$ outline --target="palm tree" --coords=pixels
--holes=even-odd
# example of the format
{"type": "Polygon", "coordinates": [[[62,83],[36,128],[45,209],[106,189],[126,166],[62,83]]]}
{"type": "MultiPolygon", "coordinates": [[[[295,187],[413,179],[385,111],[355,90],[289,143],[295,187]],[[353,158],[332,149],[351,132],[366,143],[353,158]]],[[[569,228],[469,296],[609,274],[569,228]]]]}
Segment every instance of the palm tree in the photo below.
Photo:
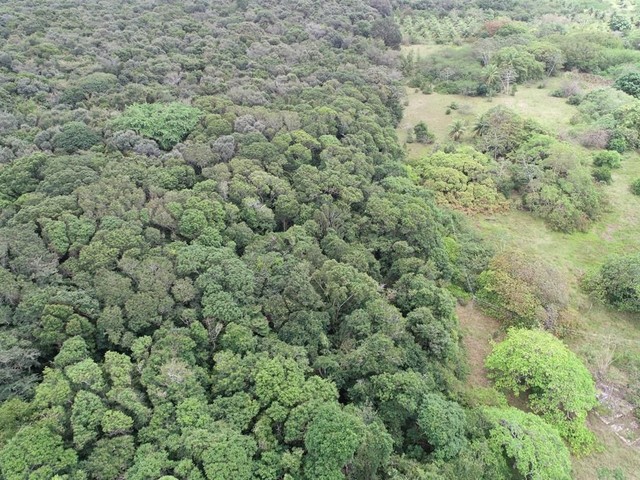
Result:
{"type": "Polygon", "coordinates": [[[477,119],[477,120],[474,126],[473,125],[473,130],[474,136],[482,136],[486,134],[490,130],[491,126],[488,120],[487,120],[484,115],[477,119]]]}
{"type": "Polygon", "coordinates": [[[489,96],[491,97],[494,91],[495,85],[499,82],[500,78],[500,71],[497,65],[489,64],[484,69],[484,82],[489,92],[489,96]]]}
{"type": "Polygon", "coordinates": [[[460,120],[456,120],[449,128],[449,137],[456,141],[456,142],[460,140],[466,131],[466,127],[464,123],[460,120]]]}

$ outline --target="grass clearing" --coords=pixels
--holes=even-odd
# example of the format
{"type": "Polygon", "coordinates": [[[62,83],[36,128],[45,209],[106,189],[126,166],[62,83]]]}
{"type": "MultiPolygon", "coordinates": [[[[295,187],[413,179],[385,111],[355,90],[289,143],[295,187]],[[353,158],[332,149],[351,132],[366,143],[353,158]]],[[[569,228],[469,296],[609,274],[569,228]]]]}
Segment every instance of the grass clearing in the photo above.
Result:
{"type": "MultiPolygon", "coordinates": [[[[562,80],[555,78],[548,81],[545,88],[537,88],[537,86],[524,86],[519,88],[515,96],[498,95],[490,100],[485,97],[472,97],[434,93],[426,94],[411,88],[406,89],[408,104],[405,108],[404,117],[399,126],[399,134],[401,142],[406,141],[406,131],[422,120],[436,136],[437,142],[447,143],[449,127],[456,120],[462,120],[471,126],[477,118],[496,105],[502,105],[512,109],[523,116],[537,120],[541,125],[561,134],[570,128],[570,118],[578,111],[572,106],[567,104],[565,99],[550,96],[550,92],[559,86],[562,80]],[[459,108],[446,115],[447,108],[455,101],[459,108]]],[[[409,154],[419,153],[421,146],[417,144],[409,144],[409,154]]]]}
{"type": "Polygon", "coordinates": [[[464,344],[470,368],[469,374],[467,380],[470,385],[474,387],[486,387],[490,386],[490,382],[487,376],[487,372],[484,366],[484,360],[491,351],[492,347],[491,341],[496,341],[500,331],[500,325],[498,321],[480,312],[472,301],[463,306],[459,305],[456,310],[460,324],[464,344]]]}
{"type": "MultiPolygon", "coordinates": [[[[469,217],[470,221],[485,239],[499,250],[513,248],[544,258],[566,273],[571,289],[571,308],[576,312],[577,322],[573,335],[565,340],[599,378],[600,385],[626,389],[627,376],[623,370],[616,368],[615,361],[606,361],[611,349],[640,356],[640,319],[636,316],[620,313],[594,302],[579,289],[579,281],[584,273],[599,266],[610,255],[640,250],[640,198],[631,194],[629,187],[633,180],[640,177],[640,154],[627,154],[620,169],[613,171],[613,184],[603,187],[609,199],[609,209],[588,232],[567,234],[550,230],[542,220],[528,213],[513,209],[505,213],[469,217]]],[[[462,119],[470,129],[476,118],[494,106],[503,105],[517,111],[520,115],[534,119],[560,137],[571,128],[570,120],[577,111],[575,107],[567,104],[565,99],[550,96],[550,92],[562,83],[563,78],[553,78],[541,89],[537,85],[519,86],[516,96],[498,96],[491,99],[434,93],[427,95],[413,89],[407,89],[408,104],[398,132],[401,142],[405,142],[407,130],[423,120],[436,137],[435,145],[407,144],[407,154],[413,158],[421,156],[448,142],[449,127],[455,120],[462,119]],[[459,107],[447,115],[446,110],[453,101],[459,107]]],[[[627,444],[616,435],[614,426],[605,424],[597,415],[592,414],[589,421],[603,448],[601,452],[583,458],[574,458],[575,479],[582,480],[617,477],[601,477],[603,468],[613,475],[617,468],[629,479],[640,479],[640,450],[627,444]]],[[[490,350],[490,342],[498,333],[500,324],[480,313],[474,304],[457,308],[470,363],[469,386],[482,387],[489,385],[484,368],[484,359],[490,350]]],[[[415,46],[420,55],[432,54],[445,46],[415,46]]],[[[471,139],[468,131],[464,142],[471,139]]]]}
{"type": "Polygon", "coordinates": [[[623,444],[619,438],[612,432],[610,428],[594,415],[590,415],[588,419],[589,428],[595,433],[602,445],[602,451],[580,458],[573,458],[574,478],[578,480],[598,480],[602,478],[610,479],[623,478],[612,476],[616,470],[622,472],[627,480],[638,480],[640,476],[640,456],[637,449],[631,448],[623,444]],[[607,471],[610,476],[601,476],[603,471],[607,471]]]}

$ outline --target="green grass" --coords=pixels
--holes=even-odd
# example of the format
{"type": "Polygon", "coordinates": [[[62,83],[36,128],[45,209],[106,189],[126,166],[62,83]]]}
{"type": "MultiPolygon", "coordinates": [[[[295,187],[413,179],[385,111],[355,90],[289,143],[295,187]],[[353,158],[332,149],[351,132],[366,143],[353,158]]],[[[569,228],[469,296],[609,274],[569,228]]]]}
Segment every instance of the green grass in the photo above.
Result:
{"type": "MultiPolygon", "coordinates": [[[[579,287],[579,281],[584,273],[596,268],[610,255],[640,250],[640,198],[631,194],[629,187],[633,180],[640,177],[640,154],[627,154],[621,168],[613,172],[613,184],[603,187],[609,200],[608,210],[587,233],[566,234],[550,230],[543,221],[526,212],[514,210],[501,214],[470,217],[470,221],[485,239],[499,249],[516,248],[544,259],[557,266],[566,274],[571,290],[571,308],[576,312],[577,320],[573,335],[565,339],[572,349],[580,355],[594,372],[598,369],[599,361],[612,344],[629,353],[640,355],[640,317],[614,311],[593,301],[579,287]]],[[[545,89],[535,85],[519,87],[515,96],[497,96],[490,102],[485,98],[473,98],[455,95],[432,94],[426,95],[411,89],[407,90],[408,103],[403,120],[398,129],[400,140],[404,143],[407,129],[424,120],[436,137],[436,145],[407,144],[409,157],[421,156],[440,145],[449,143],[448,132],[450,126],[457,118],[469,123],[469,129],[477,117],[495,105],[504,105],[513,109],[523,116],[534,119],[560,137],[571,128],[570,120],[578,110],[563,99],[550,96],[550,92],[563,81],[557,78],[549,81],[545,89]],[[460,108],[446,115],[447,106],[455,101],[460,108]]],[[[590,422],[603,448],[601,452],[587,457],[574,459],[575,479],[598,479],[598,468],[621,469],[628,479],[640,478],[640,451],[623,443],[609,427],[593,416],[590,422]]],[[[627,378],[625,372],[612,367],[604,378],[606,382],[624,387],[627,378]]],[[[471,342],[484,345],[486,339],[473,333],[474,321],[467,318],[463,323],[471,342]]],[[[421,54],[436,53],[439,46],[425,46],[421,54]]],[[[484,331],[487,327],[487,322],[477,321],[476,329],[484,331]]],[[[482,359],[471,356],[472,361],[479,363],[482,359]]],[[[473,141],[467,132],[465,143],[473,141]]],[[[475,377],[482,374],[482,369],[477,369],[475,377]]]]}
{"type": "MultiPolygon", "coordinates": [[[[406,131],[420,121],[425,121],[430,129],[436,136],[437,141],[446,143],[450,125],[456,120],[462,120],[471,126],[477,118],[494,106],[501,105],[511,108],[523,116],[535,119],[543,126],[548,128],[559,134],[568,130],[570,126],[569,120],[578,111],[572,106],[567,104],[565,99],[550,96],[550,92],[560,84],[562,79],[554,78],[546,82],[546,88],[539,88],[535,85],[529,86],[520,86],[515,96],[499,95],[490,100],[485,97],[470,97],[459,95],[451,95],[435,93],[425,94],[410,88],[406,90],[408,104],[405,108],[404,117],[399,126],[399,134],[401,142],[406,141],[406,131]],[[459,108],[446,115],[447,107],[453,102],[457,103],[459,108]]],[[[418,153],[422,149],[417,145],[409,145],[409,154],[418,153]]]]}
{"type": "Polygon", "coordinates": [[[406,45],[401,47],[401,54],[407,54],[412,52],[418,57],[424,57],[434,55],[439,53],[445,50],[454,50],[462,48],[462,46],[457,46],[441,44],[416,44],[412,45],[406,45]]]}

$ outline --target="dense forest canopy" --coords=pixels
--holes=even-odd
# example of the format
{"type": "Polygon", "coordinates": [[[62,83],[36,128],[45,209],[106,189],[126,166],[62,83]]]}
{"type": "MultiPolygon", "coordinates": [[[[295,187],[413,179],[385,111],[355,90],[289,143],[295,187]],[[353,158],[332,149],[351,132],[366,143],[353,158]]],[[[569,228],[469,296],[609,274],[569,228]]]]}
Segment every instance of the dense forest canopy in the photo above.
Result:
{"type": "MultiPolygon", "coordinates": [[[[485,115],[484,148],[435,153],[429,163],[407,162],[395,130],[403,113],[406,58],[398,52],[408,12],[446,15],[453,10],[484,11],[488,18],[514,11],[516,21],[547,13],[558,2],[504,2],[309,0],[164,1],[160,0],[22,0],[0,4],[0,479],[263,480],[571,478],[570,450],[589,453],[594,441],[583,421],[595,402],[593,380],[578,358],[549,333],[513,329],[488,362],[500,388],[538,393],[539,401],[529,414],[509,406],[500,392],[489,387],[482,402],[462,386],[468,368],[455,309],[457,299],[475,292],[513,310],[496,292],[496,272],[505,268],[453,208],[487,212],[505,208],[508,192],[521,188],[526,207],[544,209],[552,186],[569,213],[547,216],[565,230],[584,229],[598,216],[601,200],[589,174],[577,169],[549,179],[544,190],[526,190],[518,171],[495,177],[497,163],[536,154],[557,158],[556,164],[534,165],[547,176],[572,153],[540,127],[502,109],[485,115]],[[538,378],[523,382],[511,358],[537,341],[554,363],[537,365],[538,378]],[[439,186],[463,163],[466,183],[483,182],[474,192],[488,203],[477,209],[472,198],[439,186]],[[538,391],[550,377],[568,387],[560,407],[551,393],[538,391]],[[497,140],[486,132],[510,129],[497,140]]],[[[551,301],[534,284],[531,326],[551,301]]],[[[635,76],[620,79],[619,90],[637,96],[635,76]]],[[[559,2],[576,10],[592,7],[586,2],[559,2]]],[[[604,155],[597,166],[610,166],[617,158],[604,155]]]]}
{"type": "Polygon", "coordinates": [[[188,479],[373,478],[383,473],[410,477],[430,458],[446,460],[466,445],[467,425],[459,405],[456,431],[443,437],[427,415],[417,424],[423,405],[449,410],[445,393],[463,370],[453,298],[446,287],[481,269],[487,256],[454,214],[436,208],[430,192],[414,185],[407,176],[394,128],[402,112],[397,56],[385,47],[400,35],[387,2],[179,2],[45,2],[5,4],[2,19],[2,132],[1,205],[2,387],[0,468],[4,478],[188,479]]]}

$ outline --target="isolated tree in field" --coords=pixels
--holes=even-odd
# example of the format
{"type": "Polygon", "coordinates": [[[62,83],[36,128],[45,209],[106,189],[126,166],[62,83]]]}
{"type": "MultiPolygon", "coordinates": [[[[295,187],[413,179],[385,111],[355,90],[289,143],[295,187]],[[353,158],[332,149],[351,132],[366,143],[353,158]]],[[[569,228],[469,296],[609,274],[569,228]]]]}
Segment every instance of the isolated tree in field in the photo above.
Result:
{"type": "Polygon", "coordinates": [[[585,424],[587,413],[597,405],[595,385],[591,375],[579,358],[558,339],[551,334],[540,330],[510,329],[504,341],[496,345],[486,360],[486,365],[498,388],[510,391],[516,395],[527,393],[531,410],[540,415],[558,429],[560,433],[576,451],[587,452],[592,448],[594,437],[585,424]]]}
{"type": "Polygon", "coordinates": [[[460,141],[466,131],[466,126],[462,120],[457,120],[449,127],[449,135],[452,140],[456,141],[460,141]]]}
{"type": "Polygon", "coordinates": [[[615,308],[623,311],[636,312],[640,312],[640,254],[632,254],[608,259],[593,278],[587,279],[586,283],[587,289],[592,291],[604,301],[615,308]]]}

